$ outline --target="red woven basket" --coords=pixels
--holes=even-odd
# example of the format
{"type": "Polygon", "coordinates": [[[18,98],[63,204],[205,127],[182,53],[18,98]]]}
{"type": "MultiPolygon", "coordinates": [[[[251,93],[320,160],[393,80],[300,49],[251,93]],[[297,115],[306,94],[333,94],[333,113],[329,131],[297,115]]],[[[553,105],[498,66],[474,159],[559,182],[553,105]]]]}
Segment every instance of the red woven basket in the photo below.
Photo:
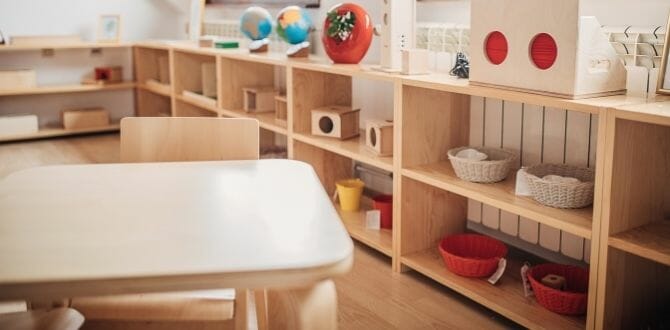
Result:
{"type": "Polygon", "coordinates": [[[528,275],[532,288],[539,304],[551,311],[562,314],[571,315],[581,315],[585,313],[587,308],[587,294],[588,290],[589,274],[588,270],[574,266],[555,264],[542,264],[533,267],[529,270],[528,275]],[[558,290],[547,286],[541,283],[541,279],[550,274],[558,275],[565,278],[567,286],[565,291],[558,290]]]}
{"type": "Polygon", "coordinates": [[[458,275],[468,277],[487,277],[493,274],[497,270],[499,259],[505,257],[507,253],[507,247],[501,242],[490,237],[476,234],[458,234],[456,235],[446,236],[440,243],[439,249],[448,270],[458,275]]]}

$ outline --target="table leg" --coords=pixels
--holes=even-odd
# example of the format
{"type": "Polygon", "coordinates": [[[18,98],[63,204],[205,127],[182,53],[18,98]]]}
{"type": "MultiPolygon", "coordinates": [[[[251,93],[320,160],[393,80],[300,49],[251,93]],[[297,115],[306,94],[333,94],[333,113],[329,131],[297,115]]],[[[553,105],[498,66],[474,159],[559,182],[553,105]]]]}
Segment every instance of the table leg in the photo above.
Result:
{"type": "Polygon", "coordinates": [[[286,329],[305,330],[309,329],[332,330],[337,329],[337,296],[335,286],[332,280],[325,280],[308,287],[288,289],[286,290],[267,290],[267,299],[268,325],[269,329],[286,329]]]}

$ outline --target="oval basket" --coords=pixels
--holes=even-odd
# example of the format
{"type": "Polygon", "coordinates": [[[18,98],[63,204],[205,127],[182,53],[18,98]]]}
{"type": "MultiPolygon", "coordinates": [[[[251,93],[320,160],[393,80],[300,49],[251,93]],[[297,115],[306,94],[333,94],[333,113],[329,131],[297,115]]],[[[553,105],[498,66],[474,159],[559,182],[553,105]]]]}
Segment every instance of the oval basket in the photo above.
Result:
{"type": "Polygon", "coordinates": [[[507,253],[507,247],[501,242],[491,237],[475,234],[459,234],[447,236],[440,242],[439,249],[447,269],[458,275],[468,277],[487,277],[494,273],[498,266],[499,259],[505,257],[507,253]]]}
{"type": "Polygon", "coordinates": [[[507,176],[511,168],[513,163],[517,156],[514,152],[507,150],[498,148],[478,147],[460,147],[448,151],[448,156],[456,175],[462,180],[479,183],[494,183],[504,180],[507,176]],[[489,159],[483,161],[473,160],[456,157],[456,153],[469,148],[474,149],[487,155],[489,159]]]}
{"type": "Polygon", "coordinates": [[[561,164],[539,164],[526,168],[526,177],[528,186],[534,199],[541,204],[558,208],[582,208],[591,205],[593,201],[594,191],[594,180],[595,174],[592,169],[561,164]],[[542,179],[545,175],[557,175],[568,177],[576,178],[582,182],[577,183],[572,183],[552,182],[542,179]]]}
{"type": "Polygon", "coordinates": [[[583,315],[586,311],[587,305],[589,274],[588,270],[574,266],[548,263],[532,267],[528,273],[528,277],[537,300],[540,305],[554,312],[567,315],[583,315]],[[541,279],[545,276],[550,274],[562,276],[566,279],[567,287],[565,291],[558,290],[547,286],[541,283],[541,279]]]}

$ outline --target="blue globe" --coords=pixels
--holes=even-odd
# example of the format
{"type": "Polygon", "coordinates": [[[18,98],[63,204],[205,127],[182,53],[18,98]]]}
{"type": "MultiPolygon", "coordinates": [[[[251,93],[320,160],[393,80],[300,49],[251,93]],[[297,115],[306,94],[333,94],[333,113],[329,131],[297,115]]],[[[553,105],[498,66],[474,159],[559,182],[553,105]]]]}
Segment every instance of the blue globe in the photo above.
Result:
{"type": "Polygon", "coordinates": [[[280,37],[287,42],[294,45],[299,44],[307,40],[312,27],[312,22],[307,12],[299,6],[289,6],[280,11],[277,17],[277,32],[280,37]]]}
{"type": "Polygon", "coordinates": [[[252,40],[261,40],[267,38],[270,34],[272,30],[272,17],[266,9],[257,6],[253,6],[246,9],[241,16],[240,25],[240,29],[243,34],[252,40]]]}

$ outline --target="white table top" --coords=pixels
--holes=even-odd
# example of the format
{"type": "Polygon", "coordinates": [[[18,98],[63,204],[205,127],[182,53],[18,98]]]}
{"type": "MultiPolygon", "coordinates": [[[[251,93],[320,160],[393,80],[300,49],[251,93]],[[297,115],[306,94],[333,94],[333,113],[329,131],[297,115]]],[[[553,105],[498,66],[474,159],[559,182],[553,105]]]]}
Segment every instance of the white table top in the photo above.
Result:
{"type": "Polygon", "coordinates": [[[323,279],[348,271],[353,257],[353,244],[311,166],[301,162],[285,160],[49,166],[16,172],[0,182],[0,300],[44,296],[63,296],[238,287],[250,288],[294,285],[323,279]]]}

